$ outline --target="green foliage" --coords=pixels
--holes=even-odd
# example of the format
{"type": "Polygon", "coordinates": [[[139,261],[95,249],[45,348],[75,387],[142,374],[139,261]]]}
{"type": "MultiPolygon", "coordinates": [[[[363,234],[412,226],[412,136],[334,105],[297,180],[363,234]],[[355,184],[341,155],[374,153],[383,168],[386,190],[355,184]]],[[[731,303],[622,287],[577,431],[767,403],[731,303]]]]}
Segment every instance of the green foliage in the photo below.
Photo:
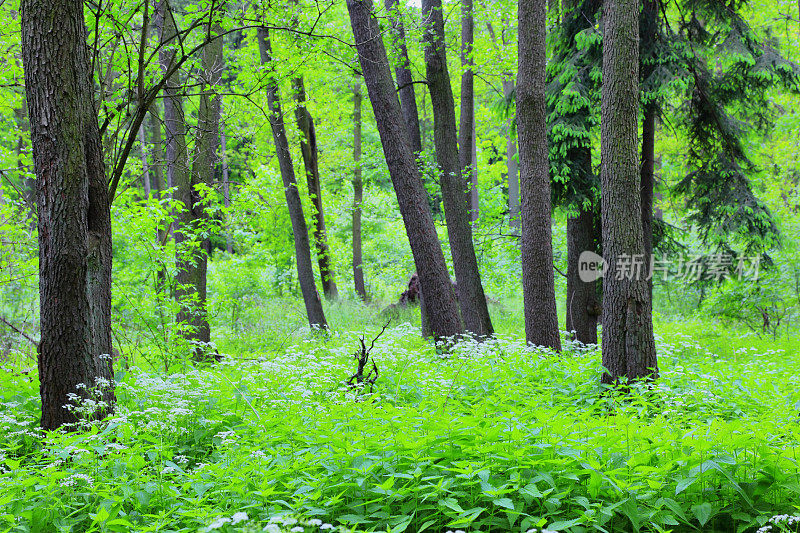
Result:
{"type": "Polygon", "coordinates": [[[218,367],[189,369],[184,373],[159,376],[140,366],[118,374],[119,413],[85,433],[41,435],[36,428],[38,403],[35,382],[3,372],[0,500],[5,511],[0,522],[7,531],[136,531],[259,530],[271,521],[290,530],[297,518],[312,532],[323,522],[366,530],[407,531],[481,530],[628,531],[748,531],[766,524],[770,516],[793,512],[798,493],[796,454],[798,445],[794,344],[751,346],[753,339],[705,322],[662,323],[659,344],[663,377],[655,386],[634,386],[627,394],[599,386],[599,352],[570,346],[562,357],[526,348],[510,335],[482,345],[463,343],[445,358],[420,341],[418,329],[405,324],[390,328],[372,352],[381,373],[373,395],[356,394],[342,384],[351,373],[357,334],[341,331],[326,341],[299,331],[289,336],[281,349],[263,350],[254,359],[229,358],[218,367]]]}

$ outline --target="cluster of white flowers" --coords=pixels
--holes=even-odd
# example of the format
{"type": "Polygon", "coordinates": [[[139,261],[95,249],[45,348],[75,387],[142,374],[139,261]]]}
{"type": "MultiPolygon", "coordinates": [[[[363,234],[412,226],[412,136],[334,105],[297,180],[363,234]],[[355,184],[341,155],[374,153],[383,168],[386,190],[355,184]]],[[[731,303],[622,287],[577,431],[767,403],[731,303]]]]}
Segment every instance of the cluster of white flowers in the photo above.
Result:
{"type": "Polygon", "coordinates": [[[240,512],[242,511],[234,513],[231,517],[220,517],[216,519],[207,527],[205,531],[211,531],[219,529],[223,527],[224,525],[229,523],[233,525],[248,521],[249,517],[246,512],[240,512]]]}
{"type": "Polygon", "coordinates": [[[766,524],[757,530],[757,533],[770,533],[774,531],[773,526],[781,528],[777,531],[787,531],[787,528],[791,528],[800,526],[800,515],[793,515],[783,514],[781,515],[776,515],[771,517],[766,524]]]}
{"type": "Polygon", "coordinates": [[[72,487],[76,486],[80,482],[84,482],[90,487],[94,486],[94,479],[88,475],[77,473],[78,474],[73,474],[63,479],[60,483],[61,486],[68,487],[72,487]]]}

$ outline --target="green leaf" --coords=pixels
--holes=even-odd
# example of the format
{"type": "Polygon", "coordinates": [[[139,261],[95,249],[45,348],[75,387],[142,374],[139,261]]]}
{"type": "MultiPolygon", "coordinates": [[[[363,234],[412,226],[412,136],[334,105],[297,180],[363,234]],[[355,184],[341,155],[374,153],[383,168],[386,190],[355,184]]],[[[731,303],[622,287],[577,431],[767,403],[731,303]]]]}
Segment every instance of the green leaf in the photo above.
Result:
{"type": "Polygon", "coordinates": [[[695,516],[699,522],[701,526],[705,525],[711,517],[713,512],[713,508],[711,504],[705,501],[704,503],[692,506],[692,510],[695,516]]]}

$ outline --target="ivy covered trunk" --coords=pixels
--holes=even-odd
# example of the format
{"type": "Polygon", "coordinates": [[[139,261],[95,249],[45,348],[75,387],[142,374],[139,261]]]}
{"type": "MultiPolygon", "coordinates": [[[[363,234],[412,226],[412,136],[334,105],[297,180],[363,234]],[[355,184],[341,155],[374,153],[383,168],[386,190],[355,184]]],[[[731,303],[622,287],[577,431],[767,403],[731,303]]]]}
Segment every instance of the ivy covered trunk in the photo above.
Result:
{"type": "Polygon", "coordinates": [[[516,94],[520,168],[520,181],[522,196],[522,228],[521,247],[526,340],[530,344],[548,347],[560,352],[561,346],[555,295],[552,243],[550,186],[546,118],[545,83],[546,48],[546,0],[520,0],[518,13],[519,31],[519,58],[516,94]]]}
{"type": "Polygon", "coordinates": [[[601,149],[602,161],[601,174],[603,257],[610,269],[603,282],[603,364],[607,371],[602,378],[605,383],[616,383],[620,378],[635,379],[658,376],[658,369],[653,332],[651,308],[646,272],[623,268],[645,254],[645,247],[641,215],[641,183],[638,147],[639,74],[639,13],[637,0],[607,0],[604,7],[602,115],[601,149]]]}
{"type": "Polygon", "coordinates": [[[22,51],[37,187],[36,194],[38,209],[41,340],[38,361],[42,410],[41,424],[44,429],[54,429],[78,419],[78,413],[64,406],[75,404],[74,398],[101,400],[105,402],[84,415],[95,418],[112,411],[114,401],[110,327],[111,283],[111,230],[108,191],[104,168],[84,23],[82,2],[75,0],[43,2],[24,0],[22,4],[22,51]],[[53,30],[53,20],[58,20],[57,32],[53,30]],[[99,399],[93,392],[100,389],[99,399]]]}
{"type": "MultiPolygon", "coordinates": [[[[424,33],[426,70],[434,117],[434,138],[447,228],[457,285],[458,297],[465,326],[468,331],[480,338],[488,337],[494,333],[480,276],[472,235],[472,228],[470,223],[468,186],[462,174],[457,143],[454,101],[447,65],[444,34],[444,23],[441,0],[423,0],[422,9],[427,28],[424,33]]],[[[471,146],[461,147],[469,153],[471,146]]]]}
{"type": "Polygon", "coordinates": [[[437,339],[461,335],[464,331],[441,246],[436,232],[427,197],[409,140],[391,73],[387,54],[381,38],[381,29],[373,11],[372,0],[346,0],[360,63],[372,106],[385,157],[399,204],[420,281],[431,332],[437,339]]]}
{"type": "MultiPolygon", "coordinates": [[[[326,329],[327,325],[321,301],[314,278],[309,236],[295,175],[283,117],[277,80],[274,73],[270,73],[267,84],[267,93],[270,117],[270,124],[283,183],[294,239],[298,277],[310,327],[326,329]]],[[[268,28],[259,26],[257,33],[261,63],[272,69],[273,60],[268,28]]]]}

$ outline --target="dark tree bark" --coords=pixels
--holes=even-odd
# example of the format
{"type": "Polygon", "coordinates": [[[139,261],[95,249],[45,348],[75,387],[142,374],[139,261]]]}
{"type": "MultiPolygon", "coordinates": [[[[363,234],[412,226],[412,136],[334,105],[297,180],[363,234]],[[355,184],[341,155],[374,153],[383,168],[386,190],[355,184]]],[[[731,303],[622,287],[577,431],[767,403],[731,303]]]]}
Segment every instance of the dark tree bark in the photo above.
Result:
{"type": "Polygon", "coordinates": [[[385,156],[404,222],[428,311],[429,325],[435,338],[453,337],[464,332],[456,300],[430,210],[427,197],[409,140],[391,74],[387,55],[381,36],[381,30],[373,12],[372,0],[346,0],[360,63],[375,117],[385,156]]]}
{"type": "Polygon", "coordinates": [[[327,240],[327,236],[322,199],[322,191],[319,171],[317,141],[313,119],[306,106],[306,95],[303,76],[292,79],[293,96],[296,102],[295,115],[297,125],[301,135],[300,144],[309,194],[311,198],[313,207],[314,239],[317,252],[317,257],[324,296],[330,300],[338,298],[338,292],[331,263],[330,250],[327,240]]]}
{"type": "Polygon", "coordinates": [[[461,101],[459,131],[459,150],[461,175],[470,180],[470,201],[471,221],[476,221],[479,216],[479,200],[477,182],[475,124],[474,93],[474,78],[473,37],[474,29],[473,0],[462,0],[461,31],[461,61],[463,69],[461,84],[461,101]]]}
{"type": "MultiPolygon", "coordinates": [[[[480,277],[468,210],[469,200],[467,184],[462,175],[457,144],[454,102],[446,60],[444,36],[444,24],[441,0],[423,0],[422,7],[423,15],[426,21],[425,42],[426,71],[434,115],[434,133],[437,161],[440,168],[440,182],[460,306],[466,329],[480,338],[492,336],[493,329],[480,277]]],[[[469,154],[470,147],[465,148],[469,154]]]]}
{"type": "Polygon", "coordinates": [[[633,379],[657,376],[658,370],[646,273],[628,272],[619,267],[625,260],[643,256],[645,248],[641,217],[641,183],[638,148],[639,62],[639,17],[638,0],[607,0],[604,5],[602,114],[601,150],[602,154],[601,174],[603,254],[610,271],[603,282],[603,364],[608,371],[603,376],[603,383],[614,383],[623,377],[633,379]]]}
{"type": "Polygon", "coordinates": [[[356,80],[353,90],[353,101],[354,109],[353,113],[354,135],[353,153],[354,161],[353,187],[354,193],[352,223],[352,246],[354,285],[356,292],[363,301],[367,300],[363,269],[362,248],[362,215],[363,187],[361,163],[362,140],[361,136],[362,124],[362,99],[361,82],[356,80]]]}
{"type": "Polygon", "coordinates": [[[413,80],[405,37],[404,27],[398,5],[398,0],[385,0],[385,6],[394,30],[392,36],[393,44],[397,54],[397,65],[395,69],[395,74],[399,90],[402,113],[414,154],[418,154],[423,150],[420,124],[413,80]]]}
{"type": "Polygon", "coordinates": [[[93,91],[82,2],[75,0],[44,2],[24,0],[22,4],[22,51],[37,187],[40,271],[41,338],[38,361],[42,410],[41,426],[45,429],[54,429],[77,420],[77,415],[63,406],[73,403],[67,395],[75,394],[82,398],[92,397],[90,389],[104,382],[102,399],[108,406],[93,413],[93,418],[112,412],[114,403],[110,317],[111,287],[111,233],[109,200],[93,91]],[[58,20],[58,31],[53,31],[53,20],[58,20]]]}
{"type": "Polygon", "coordinates": [[[520,166],[520,181],[522,192],[522,234],[521,243],[526,339],[529,344],[548,347],[560,352],[561,346],[555,296],[552,246],[551,207],[545,97],[546,33],[546,0],[520,0],[518,12],[519,44],[519,56],[516,95],[520,166]]]}
{"type": "MultiPolygon", "coordinates": [[[[641,178],[642,225],[643,229],[645,258],[644,256],[645,271],[649,272],[651,256],[653,251],[653,234],[652,230],[653,218],[653,205],[655,178],[655,136],[656,130],[657,106],[656,102],[647,102],[644,106],[644,113],[642,129],[641,178]]],[[[659,14],[658,4],[657,0],[644,0],[641,18],[641,48],[651,49],[654,45],[659,14]]],[[[646,81],[654,73],[654,65],[642,63],[642,80],[646,81]]],[[[649,302],[652,307],[652,279],[648,279],[648,288],[650,296],[649,302]]]]}
{"type": "Polygon", "coordinates": [[[567,237],[568,257],[566,311],[566,330],[573,333],[572,339],[585,344],[597,344],[597,322],[601,312],[601,304],[598,297],[596,281],[586,282],[580,279],[579,272],[579,257],[585,250],[597,253],[595,213],[592,209],[580,211],[579,216],[569,218],[567,222],[567,237]]]}
{"type": "MultiPolygon", "coordinates": [[[[281,108],[279,89],[275,78],[271,72],[267,82],[267,93],[271,127],[281,174],[294,237],[298,277],[310,326],[322,329],[328,329],[321,301],[314,278],[309,237],[293,166],[281,108]]],[[[261,62],[271,69],[273,60],[268,28],[259,27],[257,33],[261,62]]]]}

